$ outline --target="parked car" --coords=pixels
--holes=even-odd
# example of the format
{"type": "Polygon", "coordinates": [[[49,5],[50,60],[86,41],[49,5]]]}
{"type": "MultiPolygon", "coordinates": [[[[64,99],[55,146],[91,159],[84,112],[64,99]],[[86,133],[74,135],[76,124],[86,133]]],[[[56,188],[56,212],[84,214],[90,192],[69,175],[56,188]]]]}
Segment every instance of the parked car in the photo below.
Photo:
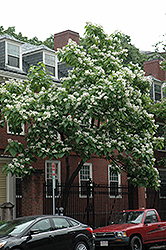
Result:
{"type": "Polygon", "coordinates": [[[120,247],[125,246],[130,246],[132,250],[142,250],[144,246],[149,247],[152,245],[161,245],[166,244],[166,221],[161,221],[160,217],[155,209],[146,209],[142,208],[137,210],[125,210],[121,211],[110,225],[96,229],[94,230],[95,242],[95,248],[105,249],[105,247],[118,246],[120,247]]]}
{"type": "Polygon", "coordinates": [[[66,249],[75,250],[90,250],[94,249],[93,236],[93,232],[92,228],[77,221],[71,218],[64,216],[55,215],[55,216],[52,215],[44,216],[35,216],[23,217],[7,222],[0,226],[0,250],[9,250],[14,248],[16,250],[56,250],[68,250],[66,249]]]}

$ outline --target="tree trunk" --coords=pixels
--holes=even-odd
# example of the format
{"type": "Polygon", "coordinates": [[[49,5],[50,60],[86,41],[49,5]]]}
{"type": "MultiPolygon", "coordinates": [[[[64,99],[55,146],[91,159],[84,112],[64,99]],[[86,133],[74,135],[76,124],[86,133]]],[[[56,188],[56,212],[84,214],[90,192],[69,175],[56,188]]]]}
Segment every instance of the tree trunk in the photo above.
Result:
{"type": "MultiPolygon", "coordinates": [[[[69,175],[67,174],[66,179],[65,186],[63,190],[62,197],[61,205],[64,209],[64,214],[67,206],[68,199],[70,192],[70,190],[74,180],[78,174],[80,170],[84,163],[83,160],[81,160],[74,172],[72,174],[70,178],[69,179],[69,175]]],[[[66,159],[67,166],[69,169],[69,164],[68,159],[66,159]]],[[[67,171],[68,174],[69,172],[67,171]]]]}

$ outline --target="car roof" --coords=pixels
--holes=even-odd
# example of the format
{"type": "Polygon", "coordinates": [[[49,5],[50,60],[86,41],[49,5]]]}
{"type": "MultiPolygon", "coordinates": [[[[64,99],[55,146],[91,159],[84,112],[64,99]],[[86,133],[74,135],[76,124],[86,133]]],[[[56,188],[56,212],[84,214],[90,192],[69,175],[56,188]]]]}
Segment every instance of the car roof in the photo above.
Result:
{"type": "Polygon", "coordinates": [[[145,211],[143,212],[154,210],[156,209],[150,208],[152,209],[147,209],[143,207],[142,208],[130,210],[123,210],[120,212],[132,212],[145,211]]]}
{"type": "Polygon", "coordinates": [[[28,220],[38,220],[44,218],[64,218],[74,220],[81,224],[82,223],[78,221],[73,218],[67,217],[68,216],[58,215],[33,215],[29,216],[19,217],[13,220],[25,220],[23,219],[28,220]]]}

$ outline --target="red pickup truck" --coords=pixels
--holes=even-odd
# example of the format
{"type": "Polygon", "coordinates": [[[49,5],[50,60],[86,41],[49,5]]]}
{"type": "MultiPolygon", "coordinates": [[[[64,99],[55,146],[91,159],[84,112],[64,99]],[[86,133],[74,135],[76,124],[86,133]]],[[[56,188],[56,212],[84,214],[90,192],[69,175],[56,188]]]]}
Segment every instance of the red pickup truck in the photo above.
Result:
{"type": "Polygon", "coordinates": [[[142,208],[135,210],[124,210],[119,213],[111,224],[107,226],[99,228],[94,230],[95,249],[99,248],[104,249],[108,247],[119,246],[129,246],[133,250],[142,250],[144,246],[149,247],[152,245],[159,245],[166,244],[166,221],[162,222],[159,215],[155,209],[146,209],[142,208]]]}

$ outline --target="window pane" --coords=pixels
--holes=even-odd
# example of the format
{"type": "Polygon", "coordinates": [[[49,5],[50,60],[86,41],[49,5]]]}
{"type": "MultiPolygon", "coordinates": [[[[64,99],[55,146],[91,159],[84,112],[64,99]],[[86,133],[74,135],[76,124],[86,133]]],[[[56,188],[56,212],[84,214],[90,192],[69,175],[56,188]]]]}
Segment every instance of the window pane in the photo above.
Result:
{"type": "Polygon", "coordinates": [[[110,196],[117,196],[119,194],[118,189],[118,182],[110,182],[110,196]]]}
{"type": "Polygon", "coordinates": [[[38,222],[33,226],[32,227],[31,229],[34,230],[39,230],[40,232],[44,232],[52,230],[51,229],[51,227],[49,219],[44,219],[38,222]]]}
{"type": "Polygon", "coordinates": [[[81,196],[87,196],[88,186],[88,181],[81,181],[81,196]]]}
{"type": "Polygon", "coordinates": [[[55,229],[59,229],[68,228],[70,227],[70,225],[66,219],[60,218],[53,218],[54,226],[55,224],[55,229]]]}
{"type": "Polygon", "coordinates": [[[55,67],[50,66],[46,65],[45,64],[46,69],[47,69],[51,76],[55,76],[55,67]]]}
{"type": "Polygon", "coordinates": [[[159,221],[158,220],[156,213],[153,211],[148,211],[146,215],[145,222],[151,223],[155,223],[159,221]]]}
{"type": "Polygon", "coordinates": [[[19,46],[17,46],[12,44],[8,44],[8,55],[11,55],[15,57],[19,57],[19,46]]]}
{"type": "Polygon", "coordinates": [[[7,48],[8,60],[8,65],[19,68],[19,55],[20,57],[19,52],[19,46],[11,44],[7,44],[7,48]]]}
{"type": "Polygon", "coordinates": [[[55,56],[50,56],[52,55],[45,54],[45,64],[52,66],[56,67],[55,66],[55,56]]]}
{"type": "Polygon", "coordinates": [[[156,85],[154,85],[155,97],[156,102],[157,100],[161,100],[161,85],[154,84],[156,85]]]}
{"type": "Polygon", "coordinates": [[[80,171],[80,179],[83,180],[89,180],[90,178],[90,166],[89,165],[86,165],[82,166],[82,167],[80,171]]]}
{"type": "Polygon", "coordinates": [[[8,55],[8,65],[19,68],[19,58],[8,55]]]}
{"type": "Polygon", "coordinates": [[[160,93],[161,93],[161,86],[159,85],[154,85],[154,88],[155,92],[160,93]]]}
{"type": "Polygon", "coordinates": [[[118,173],[114,173],[112,170],[112,168],[110,165],[109,170],[109,180],[110,192],[110,196],[116,196],[120,195],[120,176],[118,173]]]}
{"type": "Polygon", "coordinates": [[[156,102],[157,100],[161,100],[161,94],[157,93],[155,93],[155,98],[156,102]]]}
{"type": "Polygon", "coordinates": [[[22,181],[20,177],[16,177],[16,196],[17,198],[21,198],[22,196],[22,181]]]}

